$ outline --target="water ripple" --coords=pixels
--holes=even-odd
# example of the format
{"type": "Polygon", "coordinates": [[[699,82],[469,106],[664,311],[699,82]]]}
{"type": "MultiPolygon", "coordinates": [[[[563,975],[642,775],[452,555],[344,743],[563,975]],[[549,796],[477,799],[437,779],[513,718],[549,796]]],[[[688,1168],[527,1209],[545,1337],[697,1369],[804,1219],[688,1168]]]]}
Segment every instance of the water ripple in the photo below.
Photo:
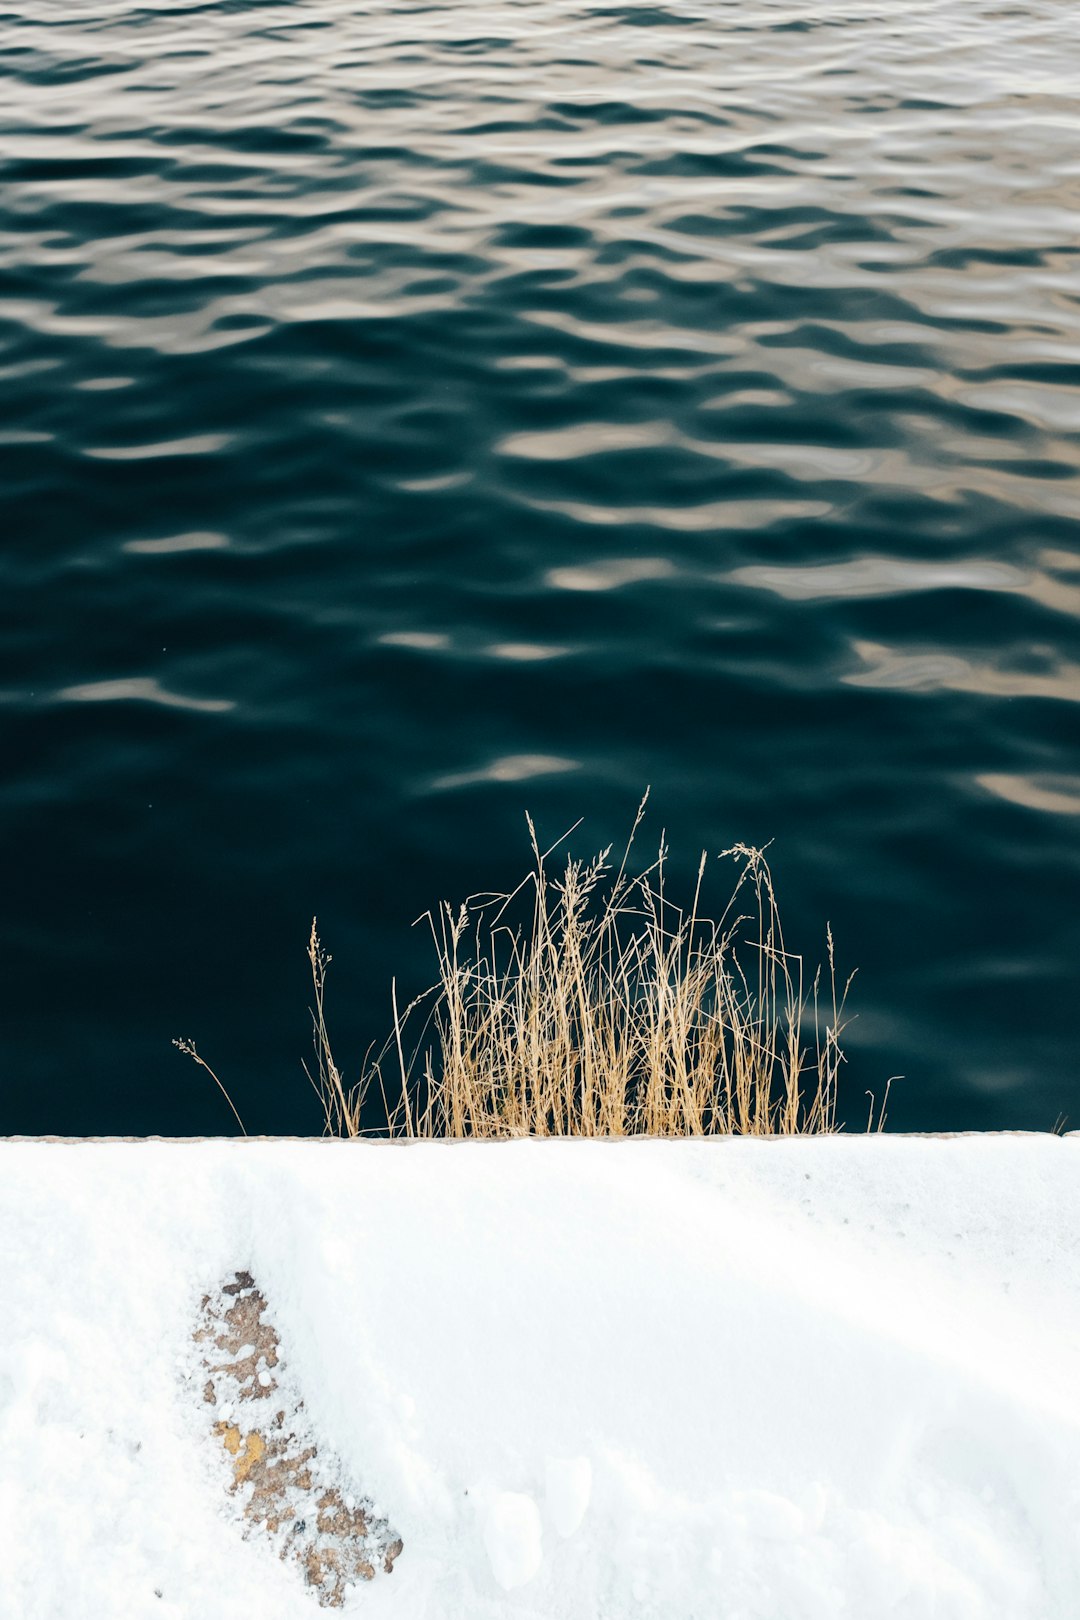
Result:
{"type": "Polygon", "coordinates": [[[6,743],[0,831],[17,858],[0,925],[4,983],[27,1018],[8,1022],[4,1070],[42,1099],[70,1072],[88,1098],[116,1097],[115,1128],[217,1128],[158,1064],[159,1045],[207,1006],[246,1041],[230,1072],[240,1106],[268,1129],[304,1129],[280,1055],[295,1048],[282,967],[297,918],[335,905],[361,1047],[385,1027],[382,982],[415,968],[419,946],[393,930],[438,895],[516,875],[526,804],[557,832],[590,811],[601,843],[619,834],[644,782],[687,842],[777,839],[799,917],[832,916],[863,970],[853,1066],[872,1088],[903,1069],[897,1123],[1052,1124],[1080,1067],[1074,1021],[1080,909],[1075,714],[1080,692],[1080,11],[1058,0],[906,0],[608,0],[424,1],[10,0],[0,19],[4,185],[0,224],[0,457],[0,694],[6,743]],[[994,978],[1006,944],[1015,969],[1004,997],[994,978]],[[135,965],[124,940],[154,931],[135,965]]]}
{"type": "Polygon", "coordinates": [[[86,683],[69,687],[57,693],[57,699],[62,702],[103,703],[136,701],[189,710],[198,713],[225,713],[236,707],[232,701],[219,699],[199,699],[163,689],[155,678],[140,677],[86,683]]]}

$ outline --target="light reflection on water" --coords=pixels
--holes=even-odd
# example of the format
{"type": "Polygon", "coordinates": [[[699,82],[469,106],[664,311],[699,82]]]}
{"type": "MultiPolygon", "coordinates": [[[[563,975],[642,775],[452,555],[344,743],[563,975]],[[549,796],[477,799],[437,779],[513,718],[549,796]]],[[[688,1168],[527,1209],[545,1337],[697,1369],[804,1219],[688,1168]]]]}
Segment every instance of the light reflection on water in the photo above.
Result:
{"type": "Polygon", "coordinates": [[[436,900],[515,880],[527,859],[523,809],[552,837],[584,813],[590,847],[620,838],[647,781],[674,851],[770,839],[797,936],[810,954],[828,916],[857,980],[852,1096],[895,1072],[894,1124],[1047,1124],[1080,1104],[1074,1005],[1080,942],[1075,704],[1080,694],[1080,145],[1080,12],[1057,1],[915,0],[901,8],[826,0],[678,0],[583,7],[573,0],[454,5],[14,0],[0,20],[5,186],[0,228],[0,493],[0,695],[6,739],[0,830],[14,861],[1,918],[7,1128],[218,1130],[228,1124],[176,1068],[168,1037],[191,1027],[222,1060],[241,1111],[269,1131],[314,1128],[303,1083],[305,919],[317,909],[342,981],[342,1045],[382,1038],[389,979],[427,976],[411,919],[436,900]]]}

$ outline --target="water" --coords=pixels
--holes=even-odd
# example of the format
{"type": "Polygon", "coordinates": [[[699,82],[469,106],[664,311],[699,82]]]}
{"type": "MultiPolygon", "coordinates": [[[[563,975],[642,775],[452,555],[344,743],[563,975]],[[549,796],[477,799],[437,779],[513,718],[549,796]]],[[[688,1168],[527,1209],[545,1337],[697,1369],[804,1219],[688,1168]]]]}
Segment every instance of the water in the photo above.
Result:
{"type": "Polygon", "coordinates": [[[526,865],[525,808],[549,837],[583,814],[582,851],[624,833],[645,783],[676,855],[769,838],[790,941],[816,960],[830,918],[843,970],[856,966],[845,1112],[852,1123],[895,1073],[890,1122],[899,1128],[1079,1125],[1080,689],[1080,15],[1067,0],[812,4],[805,0],[348,4],[343,0],[130,5],[112,0],[10,0],[0,17],[2,198],[0,337],[0,590],[2,1130],[203,1132],[231,1126],[219,1093],[169,1042],[194,1033],[254,1130],[315,1131],[320,1116],[299,1066],[308,1044],[305,944],[313,911],[332,950],[330,1024],[352,1064],[388,1029],[390,976],[418,985],[429,970],[415,916],[435,900],[514,881],[526,865]]]}

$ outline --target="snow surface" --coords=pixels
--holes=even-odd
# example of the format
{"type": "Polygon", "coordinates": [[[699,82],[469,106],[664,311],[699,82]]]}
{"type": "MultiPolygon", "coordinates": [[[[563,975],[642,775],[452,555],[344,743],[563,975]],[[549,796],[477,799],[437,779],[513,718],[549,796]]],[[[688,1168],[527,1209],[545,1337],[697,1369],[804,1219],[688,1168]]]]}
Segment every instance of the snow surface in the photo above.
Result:
{"type": "Polygon", "coordinates": [[[4,1620],[312,1619],[321,1612],[294,1565],[280,1564],[258,1535],[244,1541],[214,1466],[204,1409],[183,1375],[201,1295],[246,1268],[264,1291],[314,1428],[405,1540],[395,1571],[361,1587],[340,1612],[380,1620],[1026,1620],[1075,1620],[1080,1613],[1080,1138],[990,1136],[941,1140],[881,1137],[778,1141],[477,1143],[0,1143],[0,1617],[4,1620]]]}

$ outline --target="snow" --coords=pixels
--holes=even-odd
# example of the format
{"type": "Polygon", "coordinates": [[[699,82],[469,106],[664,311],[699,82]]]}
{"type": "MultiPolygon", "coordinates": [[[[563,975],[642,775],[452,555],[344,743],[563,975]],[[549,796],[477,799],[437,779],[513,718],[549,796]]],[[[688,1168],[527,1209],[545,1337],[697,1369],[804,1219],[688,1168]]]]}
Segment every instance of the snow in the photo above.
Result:
{"type": "Polygon", "coordinates": [[[539,1511],[532,1497],[521,1492],[501,1491],[493,1497],[484,1516],[484,1541],[494,1578],[504,1591],[509,1591],[532,1580],[539,1570],[542,1562],[542,1525],[539,1511]]]}
{"type": "Polygon", "coordinates": [[[0,1143],[0,1617],[4,1620],[211,1620],[235,1612],[291,1620],[321,1613],[297,1566],[279,1562],[265,1538],[242,1535],[191,1371],[193,1330],[202,1297],[242,1268],[258,1279],[314,1432],[405,1542],[392,1574],[359,1583],[340,1612],[380,1620],[967,1620],[1076,1620],[1080,1589],[1080,1137],[1001,1136],[921,1139],[882,1136],[781,1141],[424,1143],[0,1143]]]}
{"type": "Polygon", "coordinates": [[[546,1502],[548,1515],[557,1533],[564,1538],[571,1536],[580,1528],[589,1504],[592,1481],[592,1467],[587,1456],[568,1459],[550,1458],[546,1467],[546,1502]]]}

